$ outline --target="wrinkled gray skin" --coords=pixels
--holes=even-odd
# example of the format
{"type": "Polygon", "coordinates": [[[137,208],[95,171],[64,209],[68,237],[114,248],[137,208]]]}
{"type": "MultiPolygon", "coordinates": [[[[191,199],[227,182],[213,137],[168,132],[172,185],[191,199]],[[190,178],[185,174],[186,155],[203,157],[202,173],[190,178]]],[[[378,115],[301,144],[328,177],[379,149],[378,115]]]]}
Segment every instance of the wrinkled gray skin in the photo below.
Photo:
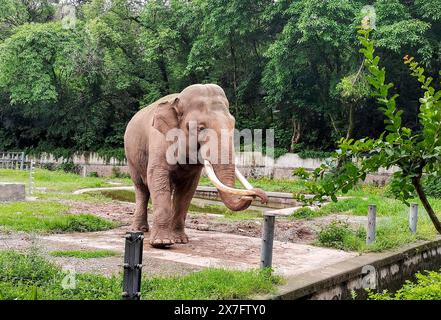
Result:
{"type": "MultiPolygon", "coordinates": [[[[170,129],[177,128],[183,129],[188,139],[189,132],[188,127],[189,121],[197,121],[198,129],[210,128],[215,130],[219,135],[222,128],[231,130],[231,140],[233,136],[235,119],[229,112],[229,104],[224,92],[219,86],[212,84],[203,85],[197,84],[188,87],[178,94],[172,94],[162,98],[137,113],[128,124],[124,135],[125,150],[131,177],[135,185],[136,199],[136,207],[132,229],[136,230],[149,231],[149,226],[147,220],[147,206],[150,196],[153,204],[153,224],[150,236],[150,245],[157,247],[169,246],[175,243],[188,243],[188,238],[184,230],[186,215],[197,186],[203,166],[202,164],[181,164],[169,165],[166,160],[166,150],[173,142],[166,142],[166,134],[170,129]]],[[[219,151],[219,158],[222,152],[229,152],[230,164],[212,164],[217,177],[226,185],[233,187],[235,180],[234,150],[219,151]]],[[[235,211],[243,210],[249,207],[251,200],[220,192],[221,199],[228,208],[235,211]]],[[[266,197],[262,190],[253,189],[258,193],[266,197]]]]}

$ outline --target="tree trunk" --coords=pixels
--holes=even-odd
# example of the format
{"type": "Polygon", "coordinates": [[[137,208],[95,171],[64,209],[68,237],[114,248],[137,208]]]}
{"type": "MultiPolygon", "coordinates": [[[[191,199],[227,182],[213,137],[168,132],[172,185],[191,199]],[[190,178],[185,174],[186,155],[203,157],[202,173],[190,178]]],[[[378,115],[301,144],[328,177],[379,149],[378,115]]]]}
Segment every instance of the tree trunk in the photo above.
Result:
{"type": "Polygon", "coordinates": [[[351,103],[349,106],[348,129],[347,130],[346,139],[348,139],[352,137],[352,136],[354,125],[354,107],[351,103]]]}
{"type": "Polygon", "coordinates": [[[412,182],[413,186],[414,186],[419,198],[432,221],[437,231],[441,234],[441,224],[439,220],[431,206],[426,196],[421,184],[421,176],[420,176],[412,178],[412,182]]]}
{"type": "Polygon", "coordinates": [[[301,125],[300,121],[293,118],[292,121],[293,129],[290,147],[290,152],[293,152],[294,148],[295,145],[299,143],[301,136],[301,125]]]}

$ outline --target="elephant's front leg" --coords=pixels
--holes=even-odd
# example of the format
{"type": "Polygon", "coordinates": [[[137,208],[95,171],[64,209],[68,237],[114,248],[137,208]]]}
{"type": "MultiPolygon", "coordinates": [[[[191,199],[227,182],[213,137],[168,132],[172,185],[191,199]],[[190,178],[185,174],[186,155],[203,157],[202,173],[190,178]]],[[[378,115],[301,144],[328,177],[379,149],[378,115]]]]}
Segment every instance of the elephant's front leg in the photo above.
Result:
{"type": "Polygon", "coordinates": [[[175,191],[173,197],[173,214],[174,214],[172,223],[173,225],[173,235],[175,243],[188,243],[188,237],[185,232],[185,221],[190,204],[198,184],[201,172],[201,168],[193,174],[189,176],[185,176],[184,179],[180,179],[175,182],[175,191]]]}
{"type": "Polygon", "coordinates": [[[153,207],[153,225],[151,229],[150,244],[155,247],[165,247],[174,244],[174,237],[172,231],[172,221],[173,217],[171,199],[171,186],[168,168],[164,168],[159,166],[154,166],[149,164],[148,175],[148,181],[153,207]]]}

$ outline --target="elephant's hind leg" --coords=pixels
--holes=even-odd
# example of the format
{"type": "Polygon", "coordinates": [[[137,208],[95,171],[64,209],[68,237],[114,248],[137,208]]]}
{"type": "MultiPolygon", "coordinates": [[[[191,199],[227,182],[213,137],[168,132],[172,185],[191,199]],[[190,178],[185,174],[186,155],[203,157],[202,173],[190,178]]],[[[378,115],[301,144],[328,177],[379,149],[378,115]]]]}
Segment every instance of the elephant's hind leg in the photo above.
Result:
{"type": "Polygon", "coordinates": [[[131,227],[133,230],[137,230],[145,232],[149,231],[149,227],[147,219],[148,218],[147,213],[147,208],[150,194],[148,188],[143,184],[135,184],[135,190],[136,206],[135,210],[134,219],[131,227]]]}

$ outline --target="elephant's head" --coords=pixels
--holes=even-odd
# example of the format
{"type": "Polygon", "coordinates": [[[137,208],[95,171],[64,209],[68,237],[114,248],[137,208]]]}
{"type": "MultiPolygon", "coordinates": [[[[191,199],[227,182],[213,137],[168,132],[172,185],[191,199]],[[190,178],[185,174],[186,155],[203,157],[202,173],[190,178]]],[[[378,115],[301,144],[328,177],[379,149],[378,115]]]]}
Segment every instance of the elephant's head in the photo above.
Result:
{"type": "Polygon", "coordinates": [[[224,204],[233,211],[239,211],[248,208],[255,197],[261,198],[262,203],[267,203],[267,196],[262,190],[253,188],[237,169],[234,162],[234,136],[235,120],[229,111],[229,103],[222,88],[214,84],[198,85],[190,85],[177,95],[172,95],[168,97],[159,104],[154,116],[153,126],[165,135],[175,128],[185,136],[184,143],[181,148],[185,147],[186,160],[194,164],[204,165],[206,174],[216,187],[224,204]],[[245,189],[234,189],[235,177],[244,185],[245,189]]]}

